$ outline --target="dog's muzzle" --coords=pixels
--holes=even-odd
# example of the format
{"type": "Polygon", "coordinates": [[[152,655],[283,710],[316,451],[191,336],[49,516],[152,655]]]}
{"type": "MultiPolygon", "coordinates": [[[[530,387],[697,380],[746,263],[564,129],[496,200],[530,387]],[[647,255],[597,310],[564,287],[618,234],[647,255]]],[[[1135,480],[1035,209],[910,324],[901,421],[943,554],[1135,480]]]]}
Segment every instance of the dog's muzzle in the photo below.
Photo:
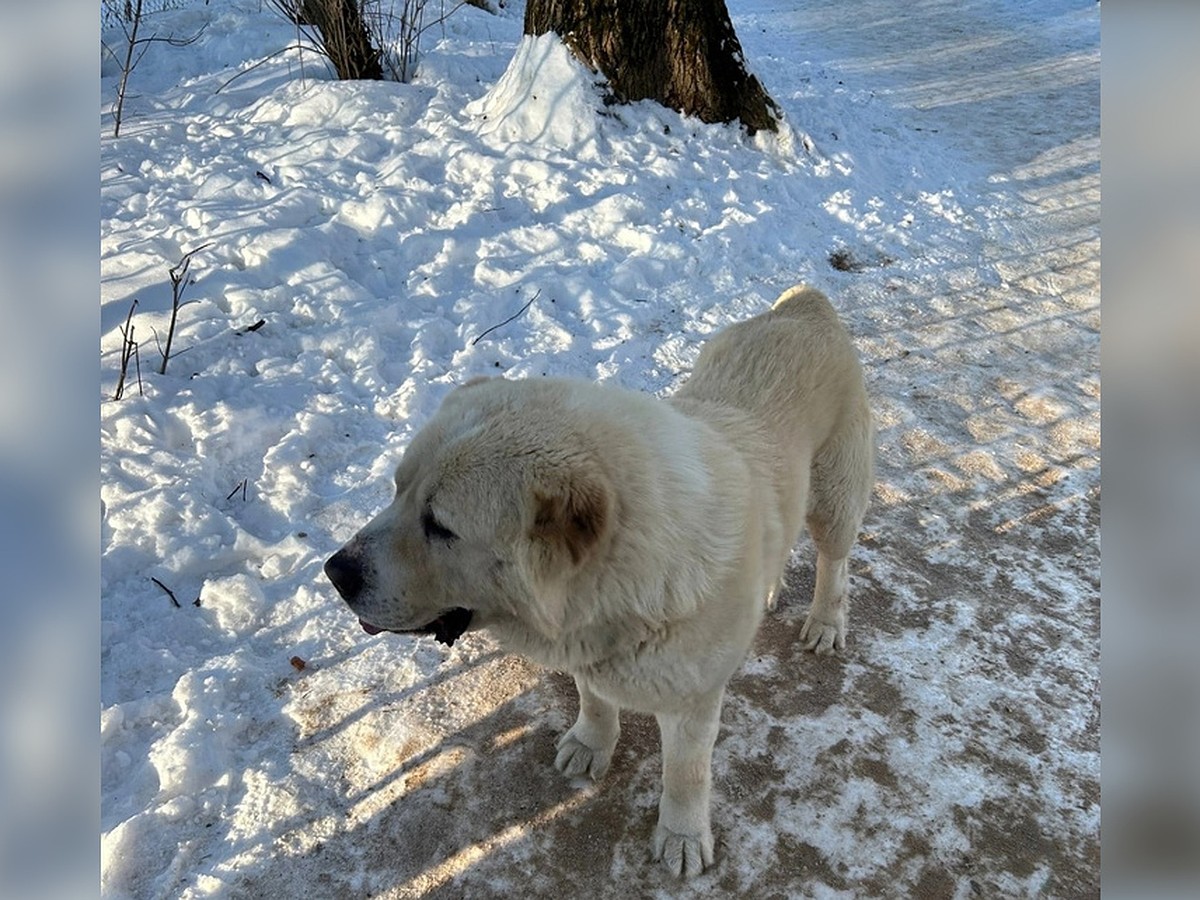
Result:
{"type": "MultiPolygon", "coordinates": [[[[473,615],[473,611],[459,607],[455,607],[446,610],[426,624],[418,628],[400,630],[380,628],[359,617],[359,621],[364,631],[373,636],[386,630],[402,634],[431,634],[438,641],[449,646],[468,629],[473,615]]],[[[364,569],[361,558],[344,547],[327,560],[324,566],[324,572],[343,599],[352,609],[365,584],[364,569]]]]}

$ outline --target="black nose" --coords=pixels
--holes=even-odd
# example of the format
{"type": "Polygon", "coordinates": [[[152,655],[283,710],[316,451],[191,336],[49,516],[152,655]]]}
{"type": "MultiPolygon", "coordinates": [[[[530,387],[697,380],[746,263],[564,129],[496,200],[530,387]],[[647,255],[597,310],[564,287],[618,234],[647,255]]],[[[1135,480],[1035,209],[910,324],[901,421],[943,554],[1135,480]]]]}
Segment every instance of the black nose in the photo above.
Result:
{"type": "Polygon", "coordinates": [[[349,552],[344,547],[326,561],[324,568],[324,572],[345,601],[352,603],[363,587],[363,569],[359,557],[349,552]]]}

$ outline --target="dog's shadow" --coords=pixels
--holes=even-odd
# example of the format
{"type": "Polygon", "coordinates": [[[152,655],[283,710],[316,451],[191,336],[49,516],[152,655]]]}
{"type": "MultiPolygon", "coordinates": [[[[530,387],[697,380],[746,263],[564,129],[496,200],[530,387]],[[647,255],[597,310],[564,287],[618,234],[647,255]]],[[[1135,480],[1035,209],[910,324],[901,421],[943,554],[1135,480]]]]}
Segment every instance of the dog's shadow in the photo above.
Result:
{"type": "MultiPolygon", "coordinates": [[[[840,698],[845,667],[837,659],[818,660],[801,648],[797,639],[812,589],[812,568],[797,568],[766,622],[744,668],[731,681],[714,763],[714,831],[717,841],[717,866],[687,885],[667,875],[651,858],[650,849],[661,785],[661,749],[657,725],[652,716],[623,711],[621,736],[610,769],[599,782],[565,778],[553,768],[555,739],[573,722],[578,703],[573,680],[565,674],[540,670],[514,657],[499,657],[459,684],[444,681],[436,705],[448,703],[456,692],[512,691],[484,717],[447,736],[433,752],[452,755],[455,763],[424,779],[419,769],[409,772],[403,797],[380,811],[371,826],[376,860],[368,865],[393,868],[395,886],[421,897],[545,896],[628,897],[631,882],[661,896],[740,893],[742,873],[726,862],[726,834],[734,828],[739,843],[758,821],[768,822],[774,817],[775,789],[794,780],[777,771],[769,747],[779,729],[772,723],[817,715],[840,698]],[[402,872],[395,869],[401,856],[406,860],[402,872]]],[[[772,855],[780,850],[774,843],[761,849],[772,855]]],[[[774,829],[765,829],[766,841],[775,842],[774,829]]]]}
{"type": "Polygon", "coordinates": [[[469,634],[434,677],[394,695],[357,693],[352,703],[315,703],[296,750],[313,770],[304,793],[316,817],[332,824],[320,839],[288,847],[276,841],[272,857],[242,871],[237,896],[268,897],[298,880],[297,857],[304,857],[311,897],[627,897],[631,882],[659,896],[738,895],[747,889],[745,865],[731,865],[729,842],[743,854],[776,855],[784,850],[773,828],[762,828],[776,815],[777,791],[804,790],[805,772],[784,773],[771,748],[780,740],[779,722],[818,714],[840,697],[843,667],[837,660],[817,660],[799,647],[798,636],[811,586],[811,572],[800,569],[769,616],[745,665],[730,683],[714,760],[714,832],[717,842],[715,867],[690,883],[678,882],[650,858],[661,780],[661,751],[657,725],[652,716],[623,711],[621,736],[610,769],[599,782],[566,778],[553,767],[556,739],[571,725],[578,707],[573,679],[499,652],[486,636],[469,634]],[[335,791],[325,766],[337,766],[344,788],[335,791]]]}
{"type": "MultiPolygon", "coordinates": [[[[389,704],[386,698],[350,713],[325,712],[326,721],[311,733],[325,748],[303,741],[308,753],[366,760],[347,767],[345,796],[330,800],[341,806],[342,826],[303,855],[319,857],[316,895],[336,897],[515,897],[603,896],[606,888],[622,871],[654,870],[649,851],[657,807],[661,768],[657,727],[651,716],[622,715],[622,735],[609,771],[600,782],[566,778],[554,768],[555,741],[573,720],[578,706],[572,678],[540,669],[519,658],[494,652],[487,638],[471,634],[463,641],[468,647],[420,689],[389,704]]],[[[283,860],[274,860],[257,872],[243,875],[246,896],[266,896],[287,877],[283,860]]]]}
{"type": "MultiPolygon", "coordinates": [[[[587,779],[567,779],[553,767],[556,739],[572,722],[577,706],[572,679],[560,673],[539,672],[533,685],[492,709],[485,717],[450,736],[435,752],[453,758],[451,766],[430,766],[428,778],[420,768],[408,775],[404,796],[379,813],[370,827],[376,839],[375,859],[368,867],[392,865],[395,886],[423,897],[510,896],[596,896],[596,886],[609,883],[615,869],[649,863],[649,844],[656,813],[660,763],[656,725],[650,717],[623,715],[621,739],[609,772],[596,784],[587,779]],[[402,870],[396,870],[395,847],[406,845],[402,870]]],[[[523,670],[524,662],[508,659],[502,665],[523,670]]]]}

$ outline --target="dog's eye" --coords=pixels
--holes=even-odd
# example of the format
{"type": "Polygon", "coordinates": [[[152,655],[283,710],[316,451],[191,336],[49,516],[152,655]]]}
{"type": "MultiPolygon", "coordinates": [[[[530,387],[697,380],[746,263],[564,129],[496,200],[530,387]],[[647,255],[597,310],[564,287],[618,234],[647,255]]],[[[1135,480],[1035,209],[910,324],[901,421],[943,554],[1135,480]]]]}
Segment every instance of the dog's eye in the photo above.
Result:
{"type": "Polygon", "coordinates": [[[457,539],[457,535],[437,521],[431,510],[427,509],[422,513],[421,522],[424,534],[427,540],[452,541],[457,539]]]}

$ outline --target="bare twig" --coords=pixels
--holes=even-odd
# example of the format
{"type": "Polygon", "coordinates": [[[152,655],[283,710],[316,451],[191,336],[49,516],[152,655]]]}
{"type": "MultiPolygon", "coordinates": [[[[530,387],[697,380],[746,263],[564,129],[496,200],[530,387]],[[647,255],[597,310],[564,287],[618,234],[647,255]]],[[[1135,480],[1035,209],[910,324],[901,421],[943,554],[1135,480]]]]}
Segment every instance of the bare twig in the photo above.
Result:
{"type": "Polygon", "coordinates": [[[132,31],[126,31],[127,43],[125,58],[122,68],[122,74],[118,86],[115,112],[114,137],[119,136],[128,79],[140,56],[136,62],[133,58],[135,48],[137,44],[137,36],[141,23],[143,0],[136,0],[136,6],[133,11],[132,22],[132,31]]]}
{"type": "Polygon", "coordinates": [[[466,0],[459,0],[446,9],[446,0],[439,0],[439,12],[426,22],[426,8],[432,0],[395,0],[386,13],[383,9],[383,4],[379,3],[369,27],[374,32],[377,44],[385,48],[384,61],[392,76],[401,83],[409,83],[414,76],[419,58],[421,40],[428,29],[443,25],[453,13],[466,4],[466,0]],[[397,4],[401,10],[396,11],[397,4]]]}
{"type": "Polygon", "coordinates": [[[226,501],[230,500],[241,490],[243,503],[246,500],[248,479],[243,478],[227,496],[226,501]]]}
{"type": "MultiPolygon", "coordinates": [[[[233,82],[239,78],[251,72],[275,58],[293,49],[304,50],[297,39],[297,45],[290,45],[272,53],[255,63],[238,72],[220,85],[213,93],[218,94],[233,82]]],[[[301,65],[303,65],[303,56],[301,51],[301,65]]]]}
{"type": "Polygon", "coordinates": [[[540,288],[534,295],[523,307],[510,317],[499,323],[490,327],[474,338],[471,343],[472,346],[476,345],[483,337],[496,330],[513,321],[523,314],[533,303],[537,299],[540,294],[540,288]]]}
{"type": "MultiPolygon", "coordinates": [[[[187,38],[178,38],[174,36],[160,37],[156,34],[148,38],[141,39],[138,44],[165,43],[173,47],[184,47],[196,42],[203,34],[207,27],[207,24],[201,26],[200,30],[195,34],[187,38]]],[[[143,48],[142,55],[147,51],[143,48]]]]}
{"type": "Polygon", "coordinates": [[[166,341],[165,349],[160,348],[162,362],[158,374],[165,374],[168,362],[171,357],[171,347],[177,320],[178,311],[182,301],[183,293],[187,286],[193,282],[188,277],[191,260],[195,254],[208,247],[210,243],[206,243],[184,254],[178,264],[170,269],[168,274],[172,287],[172,311],[166,341]]]}
{"type": "Polygon", "coordinates": [[[168,595],[173,605],[177,608],[181,608],[181,606],[172,590],[155,577],[151,576],[150,580],[168,595]]]}
{"type": "Polygon", "coordinates": [[[140,372],[140,356],[138,352],[138,344],[133,340],[134,328],[132,321],[132,317],[138,302],[136,298],[132,301],[125,325],[120,328],[123,338],[119,378],[113,398],[114,402],[123,398],[128,367],[130,359],[135,360],[138,382],[139,396],[143,395],[140,372]]]}
{"type": "MultiPolygon", "coordinates": [[[[165,43],[174,47],[181,47],[189,45],[197,41],[207,28],[207,24],[203,25],[195,34],[188,38],[177,38],[173,36],[161,37],[155,34],[148,38],[139,38],[138,34],[142,23],[143,13],[143,0],[129,0],[124,7],[122,26],[126,39],[125,54],[121,69],[121,77],[118,84],[116,105],[114,112],[114,137],[118,137],[122,123],[124,103],[127,95],[127,88],[130,75],[144,56],[152,43],[165,43]]],[[[116,58],[116,54],[109,50],[109,54],[116,58]]]]}
{"type": "Polygon", "coordinates": [[[135,342],[133,345],[133,349],[135,362],[137,382],[138,384],[139,396],[144,396],[142,385],[140,366],[140,351],[139,344],[135,342]]]}

